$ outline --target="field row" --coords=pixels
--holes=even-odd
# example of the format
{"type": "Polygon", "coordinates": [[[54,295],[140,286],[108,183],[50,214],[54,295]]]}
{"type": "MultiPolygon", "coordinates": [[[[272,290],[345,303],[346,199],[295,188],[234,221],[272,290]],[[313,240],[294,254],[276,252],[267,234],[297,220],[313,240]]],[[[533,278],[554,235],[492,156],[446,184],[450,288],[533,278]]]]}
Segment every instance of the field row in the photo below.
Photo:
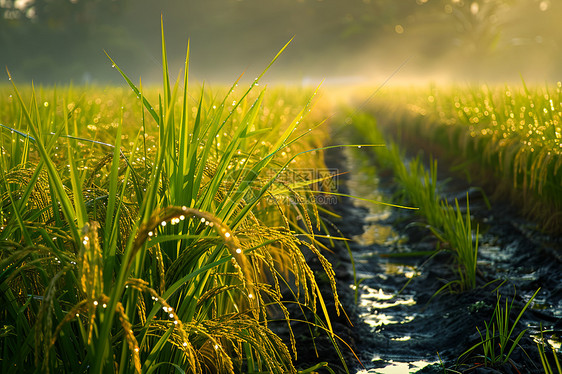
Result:
{"type": "Polygon", "coordinates": [[[562,227],[562,100],[562,84],[558,83],[554,87],[530,88],[523,84],[518,87],[432,87],[425,89],[389,89],[374,101],[369,110],[374,114],[383,130],[406,144],[411,151],[421,150],[452,162],[451,166],[456,166],[468,173],[475,183],[496,189],[501,194],[511,195],[514,202],[521,203],[525,212],[541,222],[545,229],[555,231],[562,227]]]}

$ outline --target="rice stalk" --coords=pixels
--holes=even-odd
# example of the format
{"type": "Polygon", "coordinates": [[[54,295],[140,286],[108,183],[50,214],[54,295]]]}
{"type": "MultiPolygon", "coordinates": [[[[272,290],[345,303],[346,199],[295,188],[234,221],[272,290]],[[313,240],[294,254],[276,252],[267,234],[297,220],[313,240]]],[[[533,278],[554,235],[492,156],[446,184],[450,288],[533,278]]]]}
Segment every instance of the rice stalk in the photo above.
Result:
{"type": "MultiPolygon", "coordinates": [[[[203,87],[194,104],[187,91],[189,54],[186,58],[183,84],[170,82],[163,34],[163,96],[134,83],[115,65],[133,92],[127,96],[123,90],[87,93],[76,100],[70,88],[61,95],[14,88],[13,111],[2,130],[3,140],[2,171],[0,189],[2,227],[0,253],[2,301],[8,305],[2,315],[8,322],[1,342],[3,352],[10,352],[9,359],[1,363],[2,372],[14,372],[23,367],[54,371],[126,372],[180,370],[187,372],[296,372],[288,345],[296,356],[296,340],[291,330],[288,343],[282,341],[267,326],[272,316],[282,315],[290,329],[289,313],[281,294],[287,291],[311,310],[321,310],[326,319],[324,330],[334,339],[326,305],[302,251],[310,251],[319,258],[336,292],[333,270],[321,252],[324,248],[316,239],[322,223],[305,180],[292,180],[290,168],[314,163],[310,160],[295,162],[295,155],[304,154],[303,136],[313,131],[299,129],[313,103],[310,96],[290,104],[305,107],[295,110],[285,105],[269,104],[264,89],[257,88],[262,74],[240,96],[233,99],[237,82],[220,97],[203,87]],[[288,193],[296,204],[278,198],[288,193]],[[304,217],[305,225],[300,226],[297,216],[304,217]]],[[[334,296],[339,311],[339,298],[334,296]]]]}

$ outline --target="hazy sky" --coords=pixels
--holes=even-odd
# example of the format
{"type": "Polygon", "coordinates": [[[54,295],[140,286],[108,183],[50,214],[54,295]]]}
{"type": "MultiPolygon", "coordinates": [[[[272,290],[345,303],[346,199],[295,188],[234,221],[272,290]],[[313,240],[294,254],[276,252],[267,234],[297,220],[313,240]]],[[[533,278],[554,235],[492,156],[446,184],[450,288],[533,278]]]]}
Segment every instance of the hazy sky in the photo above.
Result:
{"type": "MultiPolygon", "coordinates": [[[[107,51],[134,79],[141,75],[147,81],[158,79],[160,70],[160,14],[164,18],[168,49],[173,71],[180,70],[188,38],[191,42],[191,70],[199,80],[230,82],[243,72],[250,80],[263,69],[282,46],[294,36],[293,41],[267,76],[293,82],[316,81],[325,78],[332,82],[383,79],[407,61],[394,79],[407,81],[432,79],[502,81],[519,80],[520,73],[528,80],[562,80],[562,1],[556,0],[221,0],[194,1],[190,0],[53,0],[35,1],[48,5],[39,9],[33,0],[27,0],[27,6],[19,16],[5,11],[0,24],[0,50],[7,51],[0,62],[27,79],[40,80],[43,75],[56,80],[65,79],[103,81],[115,77],[102,50],[107,51]]],[[[7,8],[12,1],[0,0],[0,7],[7,8]]]]}

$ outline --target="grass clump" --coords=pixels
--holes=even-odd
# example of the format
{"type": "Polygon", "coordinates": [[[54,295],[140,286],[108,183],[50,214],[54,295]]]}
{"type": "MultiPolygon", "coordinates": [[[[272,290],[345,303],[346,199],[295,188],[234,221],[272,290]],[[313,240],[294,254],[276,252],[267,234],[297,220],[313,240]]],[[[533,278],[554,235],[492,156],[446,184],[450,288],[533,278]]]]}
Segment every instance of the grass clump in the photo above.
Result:
{"type": "Polygon", "coordinates": [[[540,290],[539,288],[530,298],[520,311],[513,322],[511,322],[511,312],[513,308],[514,297],[511,302],[506,298],[504,307],[501,304],[501,297],[498,292],[496,305],[489,324],[485,322],[485,331],[483,332],[477,329],[480,336],[481,341],[462,354],[459,360],[464,356],[468,356],[478,349],[482,352],[482,362],[476,366],[497,367],[512,361],[509,358],[528,329],[524,329],[515,336],[514,332],[520,319],[532,302],[540,290]]]}
{"type": "Polygon", "coordinates": [[[283,318],[292,327],[283,295],[293,295],[293,302],[325,317],[322,328],[334,339],[326,305],[304,253],[308,250],[319,259],[332,286],[337,312],[340,308],[332,267],[322,254],[314,233],[322,227],[316,206],[310,202],[307,182],[295,179],[290,167],[312,164],[295,159],[302,152],[296,142],[311,131],[299,126],[313,102],[308,98],[292,120],[275,121],[278,112],[265,103],[265,89],[259,90],[259,76],[240,97],[232,99],[238,81],[221,97],[203,88],[194,104],[188,92],[188,57],[181,82],[170,82],[164,37],[162,32],[163,90],[159,95],[135,85],[113,61],[131,89],[133,94],[86,93],[77,100],[73,99],[74,89],[20,92],[14,84],[10,110],[3,124],[0,187],[2,229],[0,233],[0,279],[3,327],[0,342],[2,372],[40,371],[47,372],[229,372],[296,372],[295,338],[283,342],[268,326],[271,319],[283,318]],[[115,109],[110,116],[104,110],[115,109]]]}

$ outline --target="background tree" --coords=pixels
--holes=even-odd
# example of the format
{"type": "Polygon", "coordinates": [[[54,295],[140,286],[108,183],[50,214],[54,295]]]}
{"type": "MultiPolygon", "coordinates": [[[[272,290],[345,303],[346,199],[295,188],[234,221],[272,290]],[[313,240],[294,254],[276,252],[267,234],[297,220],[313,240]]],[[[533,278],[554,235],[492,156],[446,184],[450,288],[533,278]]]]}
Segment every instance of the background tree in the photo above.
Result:
{"type": "Polygon", "coordinates": [[[134,44],[127,33],[118,23],[125,6],[124,0],[37,0],[19,1],[7,0],[0,3],[0,40],[2,50],[8,52],[0,54],[0,63],[16,73],[16,77],[51,82],[66,80],[70,77],[79,81],[87,81],[95,74],[105,69],[101,66],[107,62],[103,55],[103,48],[110,48],[116,46],[130,50],[129,46],[134,44]]]}

